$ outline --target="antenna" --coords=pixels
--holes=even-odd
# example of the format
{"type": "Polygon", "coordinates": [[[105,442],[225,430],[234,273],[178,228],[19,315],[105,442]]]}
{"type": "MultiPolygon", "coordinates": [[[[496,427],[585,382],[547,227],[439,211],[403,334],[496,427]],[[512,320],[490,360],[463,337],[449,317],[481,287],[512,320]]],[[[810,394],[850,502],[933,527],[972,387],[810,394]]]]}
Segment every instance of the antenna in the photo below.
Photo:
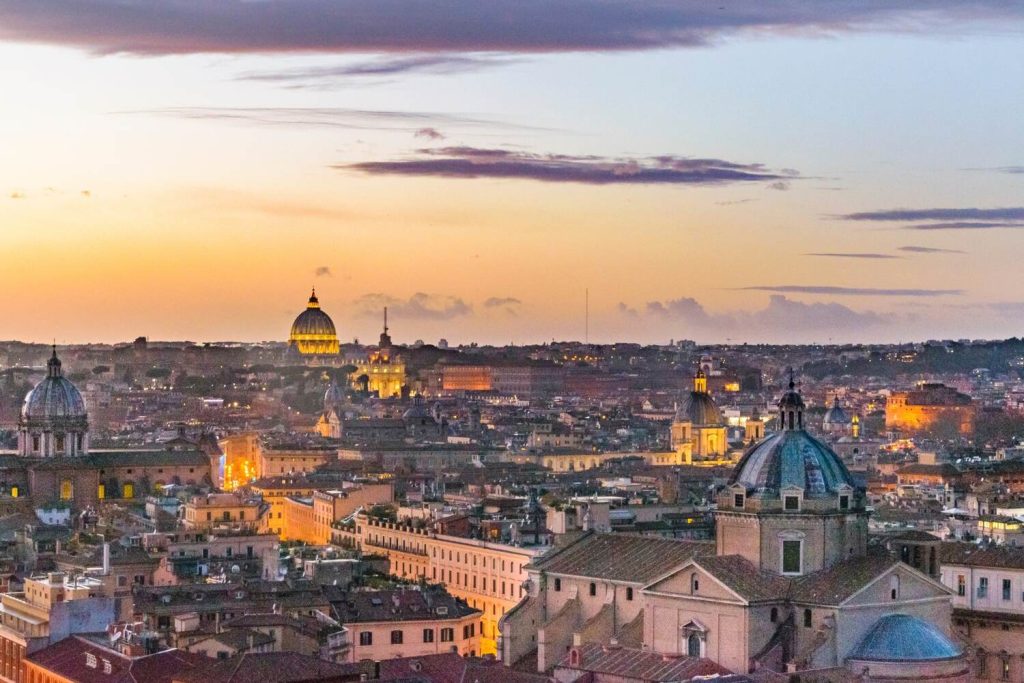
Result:
{"type": "Polygon", "coordinates": [[[585,288],[585,344],[589,345],[589,288],[585,288]]]}
{"type": "Polygon", "coordinates": [[[386,334],[388,330],[387,319],[387,306],[385,306],[384,309],[384,333],[386,334]]]}

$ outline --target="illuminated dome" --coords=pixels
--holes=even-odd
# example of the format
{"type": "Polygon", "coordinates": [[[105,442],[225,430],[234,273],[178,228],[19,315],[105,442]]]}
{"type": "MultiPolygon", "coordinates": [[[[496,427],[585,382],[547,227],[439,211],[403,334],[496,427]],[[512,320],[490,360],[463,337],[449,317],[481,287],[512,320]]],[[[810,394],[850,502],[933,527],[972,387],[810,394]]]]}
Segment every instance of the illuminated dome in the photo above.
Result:
{"type": "Polygon", "coordinates": [[[677,408],[675,418],[675,422],[689,422],[695,426],[717,426],[723,424],[721,412],[716,403],[707,390],[706,377],[702,369],[698,371],[694,379],[694,388],[677,408]]]}
{"type": "Polygon", "coordinates": [[[55,349],[47,364],[47,376],[26,395],[22,408],[18,428],[19,454],[45,457],[83,454],[87,448],[88,416],[82,395],[72,382],[63,376],[62,366],[55,349]]]}
{"type": "Polygon", "coordinates": [[[321,309],[314,289],[308,301],[307,307],[295,320],[291,328],[289,344],[297,350],[301,355],[320,355],[337,354],[339,350],[339,344],[334,324],[330,317],[321,309]]]}
{"type": "Polygon", "coordinates": [[[903,662],[940,660],[958,658],[963,654],[962,650],[935,626],[914,616],[903,614],[890,614],[880,619],[865,636],[850,657],[859,661],[890,661],[903,662]]]}

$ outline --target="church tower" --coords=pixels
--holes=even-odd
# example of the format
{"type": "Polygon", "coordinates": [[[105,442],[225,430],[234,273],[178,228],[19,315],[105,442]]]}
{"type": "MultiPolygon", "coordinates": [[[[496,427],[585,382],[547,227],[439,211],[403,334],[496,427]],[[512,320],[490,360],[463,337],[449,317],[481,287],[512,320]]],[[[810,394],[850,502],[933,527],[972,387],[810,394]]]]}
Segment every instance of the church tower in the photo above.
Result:
{"type": "Polygon", "coordinates": [[[54,345],[52,355],[47,364],[47,376],[26,395],[18,423],[18,453],[23,456],[46,457],[79,456],[88,451],[88,421],[85,403],[77,387],[63,375],[62,365],[54,345]]]}

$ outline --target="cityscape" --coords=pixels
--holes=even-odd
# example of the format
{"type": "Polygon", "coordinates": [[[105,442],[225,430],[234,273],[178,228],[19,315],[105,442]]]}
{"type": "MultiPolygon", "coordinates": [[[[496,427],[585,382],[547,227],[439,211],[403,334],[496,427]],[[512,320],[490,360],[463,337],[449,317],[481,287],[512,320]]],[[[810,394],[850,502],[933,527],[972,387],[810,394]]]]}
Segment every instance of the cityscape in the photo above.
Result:
{"type": "Polygon", "coordinates": [[[0,0],[0,70],[5,76],[0,177],[0,442],[0,683],[975,683],[1024,681],[1024,305],[1020,292],[1024,128],[1024,3],[996,2],[545,0],[222,0],[0,0]]]}

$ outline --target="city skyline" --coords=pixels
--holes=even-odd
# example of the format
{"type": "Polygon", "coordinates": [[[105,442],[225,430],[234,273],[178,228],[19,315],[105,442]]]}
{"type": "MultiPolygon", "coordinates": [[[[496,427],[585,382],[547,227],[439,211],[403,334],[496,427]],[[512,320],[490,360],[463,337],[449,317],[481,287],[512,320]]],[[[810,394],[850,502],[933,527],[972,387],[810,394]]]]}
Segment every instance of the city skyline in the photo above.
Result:
{"type": "Polygon", "coordinates": [[[412,4],[394,0],[342,27],[353,2],[262,2],[250,26],[238,13],[245,4],[155,3],[126,10],[115,2],[0,2],[0,62],[11,96],[5,104],[7,151],[0,161],[0,223],[7,254],[0,338],[63,343],[128,341],[135,338],[282,342],[313,285],[343,341],[376,339],[382,306],[389,305],[395,340],[525,344],[585,337],[585,292],[589,290],[589,341],[897,342],[940,338],[1002,338],[1020,335],[1024,301],[1015,289],[1024,217],[1024,134],[1021,130],[1024,8],[1014,4],[945,1],[919,11],[914,3],[850,2],[838,8],[793,1],[763,13],[755,3],[648,3],[641,10],[610,0],[583,25],[573,21],[573,2],[548,15],[542,3],[523,3],[510,14],[453,0],[425,15],[412,4]]]}

